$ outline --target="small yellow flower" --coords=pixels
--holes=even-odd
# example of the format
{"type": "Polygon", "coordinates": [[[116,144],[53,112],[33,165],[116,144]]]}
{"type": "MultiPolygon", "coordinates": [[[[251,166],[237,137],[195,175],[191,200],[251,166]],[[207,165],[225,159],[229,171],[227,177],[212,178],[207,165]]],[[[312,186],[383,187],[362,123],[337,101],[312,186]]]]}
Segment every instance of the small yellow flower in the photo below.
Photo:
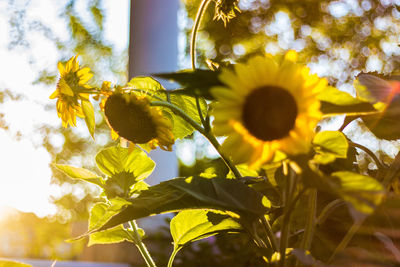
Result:
{"type": "Polygon", "coordinates": [[[58,98],[57,101],[57,111],[58,115],[62,120],[62,124],[65,128],[69,126],[67,125],[76,126],[76,116],[84,117],[80,103],[81,100],[89,100],[89,95],[85,92],[91,88],[87,83],[93,76],[88,67],[80,68],[77,59],[77,55],[68,60],[65,65],[60,62],[58,64],[58,68],[61,76],[57,84],[56,90],[51,94],[50,99],[58,98]]]}
{"type": "Polygon", "coordinates": [[[212,88],[211,92],[218,101],[213,104],[214,126],[215,135],[228,136],[222,145],[222,150],[232,157],[235,164],[246,163],[253,167],[258,167],[270,161],[278,150],[290,155],[294,155],[308,152],[314,135],[314,129],[322,115],[319,109],[320,105],[317,94],[327,86],[327,81],[309,73],[309,69],[294,62],[297,54],[291,50],[279,64],[271,55],[253,57],[245,64],[236,64],[234,72],[225,68],[219,77],[226,86],[212,88]]]}
{"type": "Polygon", "coordinates": [[[223,20],[225,27],[228,21],[236,17],[236,11],[241,12],[237,5],[239,0],[215,0],[215,14],[213,19],[216,20],[220,20],[221,18],[222,22],[223,20]]]}
{"type": "Polygon", "coordinates": [[[144,95],[139,96],[133,93],[125,93],[115,92],[106,99],[104,107],[104,110],[107,121],[112,130],[113,139],[118,135],[136,144],[148,144],[153,150],[157,145],[164,150],[171,151],[174,143],[174,137],[172,131],[172,124],[170,120],[163,115],[161,110],[157,107],[151,107],[149,98],[144,95]]]}

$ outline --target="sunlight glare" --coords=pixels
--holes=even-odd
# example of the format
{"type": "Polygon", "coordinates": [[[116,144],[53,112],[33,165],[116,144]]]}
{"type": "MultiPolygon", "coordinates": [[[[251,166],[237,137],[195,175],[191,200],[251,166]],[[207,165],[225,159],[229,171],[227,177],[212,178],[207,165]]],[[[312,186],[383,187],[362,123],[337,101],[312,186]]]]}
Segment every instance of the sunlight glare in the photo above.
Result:
{"type": "MultiPolygon", "coordinates": [[[[39,216],[43,216],[54,213],[55,209],[54,205],[50,204],[48,198],[52,190],[50,184],[51,171],[48,163],[51,159],[49,154],[43,147],[35,148],[29,140],[23,139],[19,141],[13,140],[4,130],[0,130],[0,146],[5,153],[0,153],[0,167],[2,174],[0,181],[0,209],[3,210],[12,207],[25,212],[34,212],[39,216]]],[[[3,215],[0,212],[0,219],[3,215]]]]}

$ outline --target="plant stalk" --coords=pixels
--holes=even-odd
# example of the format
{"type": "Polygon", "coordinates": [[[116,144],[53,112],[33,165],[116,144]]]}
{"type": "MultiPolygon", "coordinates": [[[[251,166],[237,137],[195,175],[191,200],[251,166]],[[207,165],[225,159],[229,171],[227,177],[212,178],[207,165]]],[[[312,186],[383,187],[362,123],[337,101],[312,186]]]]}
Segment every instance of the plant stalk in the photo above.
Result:
{"type": "Polygon", "coordinates": [[[278,251],[278,243],[276,239],[271,226],[268,220],[267,220],[264,215],[261,219],[262,224],[264,227],[266,233],[268,237],[272,248],[275,252],[278,251]]]}
{"type": "Polygon", "coordinates": [[[211,1],[212,0],[203,0],[200,5],[198,10],[196,16],[192,30],[191,34],[190,51],[192,68],[194,71],[196,67],[196,40],[197,34],[200,24],[202,18],[206,9],[211,1]]]}
{"type": "Polygon", "coordinates": [[[328,262],[329,263],[333,260],[336,255],[347,247],[348,244],[359,229],[363,223],[366,217],[360,219],[353,223],[353,224],[342,240],[336,248],[329,259],[328,262]]]}
{"type": "Polygon", "coordinates": [[[171,267],[173,266],[173,262],[175,258],[175,257],[180,249],[175,249],[175,246],[174,249],[169,259],[167,267],[171,267]]]}
{"type": "MultiPolygon", "coordinates": [[[[211,1],[209,0],[204,0],[200,5],[200,6],[196,15],[196,16],[193,28],[191,34],[190,50],[191,60],[192,70],[194,71],[196,68],[196,45],[197,33],[201,23],[204,13],[206,10],[208,6],[211,1]]],[[[209,128],[207,123],[206,122],[202,113],[199,98],[199,96],[195,96],[196,100],[196,104],[199,116],[202,124],[204,128],[207,132],[209,132],[209,128]]]]}
{"type": "Polygon", "coordinates": [[[307,218],[304,235],[302,242],[301,247],[306,251],[310,250],[311,245],[315,229],[316,223],[316,219],[317,197],[317,189],[315,188],[311,188],[309,193],[308,200],[308,211],[307,218]]]}
{"type": "Polygon", "coordinates": [[[357,148],[361,149],[365,152],[373,159],[379,170],[383,170],[384,169],[384,165],[382,164],[378,158],[371,150],[364,146],[360,144],[352,142],[352,141],[348,139],[348,141],[349,145],[350,145],[357,148]]]}
{"type": "Polygon", "coordinates": [[[128,230],[127,232],[135,242],[135,244],[140,252],[148,267],[156,267],[156,265],[150,254],[145,245],[142,241],[142,239],[138,231],[138,227],[135,220],[129,222],[130,227],[133,232],[133,236],[128,230]]]}
{"type": "Polygon", "coordinates": [[[278,266],[281,267],[285,267],[286,265],[286,250],[288,246],[290,233],[290,223],[291,213],[290,208],[292,203],[294,190],[295,186],[295,180],[296,176],[295,172],[291,169],[289,169],[289,173],[288,178],[286,185],[285,191],[286,195],[284,213],[282,223],[282,228],[281,233],[279,253],[280,255],[280,260],[278,266]]]}

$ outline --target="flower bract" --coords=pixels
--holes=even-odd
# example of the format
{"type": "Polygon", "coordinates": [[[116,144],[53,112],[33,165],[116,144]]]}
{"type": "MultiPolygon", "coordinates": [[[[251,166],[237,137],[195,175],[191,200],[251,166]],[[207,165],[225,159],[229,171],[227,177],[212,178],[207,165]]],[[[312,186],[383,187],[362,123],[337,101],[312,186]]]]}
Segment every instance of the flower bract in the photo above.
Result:
{"type": "Polygon", "coordinates": [[[88,67],[80,68],[77,60],[77,56],[72,57],[64,64],[60,62],[58,64],[58,68],[61,76],[57,84],[56,90],[51,94],[50,99],[58,98],[57,101],[57,111],[58,115],[62,120],[62,124],[65,128],[69,126],[67,125],[76,126],[76,116],[84,117],[82,109],[80,105],[80,100],[89,100],[89,96],[86,91],[91,88],[87,83],[91,79],[93,75],[88,67]]]}
{"type": "Polygon", "coordinates": [[[158,144],[162,149],[170,151],[174,142],[174,137],[172,133],[172,124],[170,120],[164,116],[162,112],[159,108],[150,106],[150,101],[148,97],[144,95],[139,96],[133,93],[123,93],[115,92],[106,99],[104,106],[104,110],[108,123],[114,132],[120,136],[136,144],[147,144],[154,149],[158,144]]]}
{"type": "Polygon", "coordinates": [[[221,136],[228,136],[222,145],[222,150],[233,158],[234,164],[246,163],[253,167],[258,167],[265,163],[271,161],[276,151],[280,150],[288,155],[294,155],[308,152],[314,135],[314,129],[321,118],[320,103],[317,97],[318,93],[327,86],[327,81],[311,74],[307,67],[295,63],[296,54],[293,50],[286,54],[284,59],[279,62],[269,55],[250,58],[246,64],[236,64],[234,70],[224,69],[218,78],[226,85],[212,88],[211,92],[218,101],[213,104],[214,126],[214,134],[221,136]]]}
{"type": "Polygon", "coordinates": [[[215,12],[214,19],[223,21],[225,26],[229,20],[235,17],[236,17],[236,12],[240,12],[240,10],[237,5],[238,4],[238,0],[216,0],[215,3],[215,12]]]}

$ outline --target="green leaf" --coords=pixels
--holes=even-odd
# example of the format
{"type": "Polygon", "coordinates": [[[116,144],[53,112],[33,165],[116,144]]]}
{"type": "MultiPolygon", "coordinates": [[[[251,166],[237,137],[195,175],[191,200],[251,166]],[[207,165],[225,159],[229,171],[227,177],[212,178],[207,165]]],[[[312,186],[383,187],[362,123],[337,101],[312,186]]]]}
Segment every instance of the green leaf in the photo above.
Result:
{"type": "Polygon", "coordinates": [[[314,158],[314,161],[321,164],[327,164],[333,162],[337,158],[347,158],[348,142],[346,136],[342,133],[338,131],[324,131],[316,134],[313,140],[314,149],[317,153],[314,158]]]}
{"type": "Polygon", "coordinates": [[[335,172],[331,174],[334,177],[339,179],[340,183],[340,188],[338,189],[338,193],[342,198],[353,206],[357,210],[363,213],[367,214],[371,214],[378,205],[382,202],[384,195],[384,188],[378,181],[371,177],[347,171],[341,171],[339,172],[335,172]]]}
{"type": "MultiPolygon", "coordinates": [[[[243,177],[249,176],[250,177],[255,177],[259,176],[257,171],[253,169],[250,169],[248,165],[246,164],[238,164],[240,165],[236,165],[236,167],[240,173],[243,177]]],[[[235,179],[235,176],[231,170],[230,170],[228,174],[227,173],[227,178],[235,179]]]]}
{"type": "Polygon", "coordinates": [[[219,178],[208,179],[197,177],[191,177],[189,178],[178,178],[161,183],[146,190],[141,192],[138,197],[130,201],[131,204],[108,220],[104,225],[95,231],[101,231],[132,220],[157,214],[182,210],[187,209],[210,209],[233,213],[250,220],[251,218],[255,219],[264,215],[268,208],[263,205],[263,195],[255,190],[236,180],[231,179],[219,178]]]}
{"type": "Polygon", "coordinates": [[[140,181],[148,177],[154,169],[155,165],[154,161],[146,155],[147,154],[137,147],[125,148],[118,146],[107,148],[101,151],[97,154],[95,159],[98,167],[103,173],[109,176],[113,176],[123,172],[128,173],[132,173],[136,180],[136,181],[140,181]]]}
{"type": "Polygon", "coordinates": [[[75,167],[67,165],[59,164],[51,164],[55,167],[71,178],[76,179],[80,179],[97,185],[101,187],[103,187],[104,183],[103,178],[92,172],[86,169],[82,168],[75,167]]]}
{"type": "Polygon", "coordinates": [[[85,121],[88,129],[92,137],[93,138],[94,138],[95,124],[95,119],[94,110],[93,106],[90,101],[82,100],[81,103],[82,110],[85,117],[85,121]]]}
{"type": "Polygon", "coordinates": [[[219,73],[221,72],[208,70],[200,69],[195,70],[186,70],[178,72],[172,73],[168,73],[154,74],[154,76],[169,80],[175,82],[179,83],[184,89],[172,91],[172,93],[186,94],[192,96],[200,96],[212,101],[213,97],[210,93],[210,88],[214,86],[218,86],[223,85],[218,78],[219,73]]]}
{"type": "Polygon", "coordinates": [[[133,231],[126,229],[121,225],[120,225],[113,228],[105,230],[106,231],[97,232],[90,235],[89,238],[88,246],[91,246],[97,244],[107,244],[120,243],[126,241],[132,242],[135,243],[135,242],[132,237],[133,236],[133,232],[133,231]],[[128,231],[132,233],[132,234],[129,234],[128,231]]]}
{"type": "Polygon", "coordinates": [[[135,77],[130,80],[127,85],[132,88],[135,89],[148,90],[152,91],[165,90],[161,84],[157,81],[151,77],[139,76],[137,77],[135,77]]]}
{"type": "Polygon", "coordinates": [[[32,267],[32,265],[27,264],[15,261],[8,260],[4,259],[0,259],[0,267],[32,267]]]}
{"type": "Polygon", "coordinates": [[[320,109],[322,113],[327,115],[330,116],[346,114],[349,115],[359,115],[368,114],[376,112],[376,110],[371,103],[364,102],[356,104],[346,105],[339,105],[332,103],[321,101],[321,105],[320,109]]]}
{"type": "Polygon", "coordinates": [[[171,234],[174,242],[174,250],[173,255],[182,248],[185,244],[212,236],[222,232],[239,232],[242,228],[240,224],[228,216],[223,214],[216,213],[204,210],[186,210],[180,212],[171,220],[170,227],[171,234]]]}
{"type": "Polygon", "coordinates": [[[377,137],[381,139],[390,140],[395,140],[400,139],[400,96],[395,96],[391,102],[383,112],[376,114],[366,115],[361,117],[363,121],[370,131],[377,137]]]}
{"type": "Polygon", "coordinates": [[[110,203],[102,203],[104,202],[94,204],[92,208],[91,209],[89,217],[89,230],[97,229],[103,225],[113,216],[117,214],[127,206],[131,204],[130,202],[120,198],[115,198],[110,201],[110,203]]]}
{"type": "Polygon", "coordinates": [[[361,115],[366,113],[377,112],[373,105],[369,103],[356,98],[345,92],[339,90],[333,87],[327,87],[322,93],[318,95],[318,98],[321,102],[321,108],[322,113],[329,115],[347,114],[350,115],[361,115]]]}
{"type": "Polygon", "coordinates": [[[334,87],[329,86],[325,89],[318,95],[318,99],[321,101],[327,102],[342,106],[352,105],[356,104],[365,103],[365,102],[357,98],[355,98],[348,93],[340,90],[334,87]]]}
{"type": "MultiPolygon", "coordinates": [[[[195,97],[179,94],[175,94],[170,91],[165,90],[159,82],[154,79],[150,77],[135,77],[127,84],[134,89],[138,89],[145,90],[150,93],[154,94],[153,101],[159,101],[161,97],[161,99],[174,105],[178,107],[186,114],[196,121],[198,123],[202,123],[199,116],[195,97]]],[[[164,111],[164,115],[168,117],[172,121],[173,127],[172,131],[174,135],[175,139],[180,139],[185,137],[191,134],[194,130],[192,126],[179,116],[176,116],[169,108],[163,107],[158,107],[164,111]]],[[[205,116],[207,112],[207,104],[203,98],[199,98],[200,104],[200,108],[202,112],[203,116],[205,116]]],[[[146,145],[141,145],[145,150],[149,150],[146,145]]]]}
{"type": "MultiPolygon", "coordinates": [[[[171,103],[180,108],[184,113],[190,117],[195,121],[201,125],[201,120],[199,116],[195,97],[180,95],[171,95],[170,98],[171,103]]],[[[173,129],[172,131],[176,139],[180,139],[185,137],[193,133],[194,129],[192,126],[179,116],[175,115],[170,109],[161,107],[164,111],[164,112],[168,113],[172,120],[173,124],[173,129]]],[[[203,116],[205,116],[207,112],[207,105],[204,99],[200,97],[200,106],[203,116]]]]}

